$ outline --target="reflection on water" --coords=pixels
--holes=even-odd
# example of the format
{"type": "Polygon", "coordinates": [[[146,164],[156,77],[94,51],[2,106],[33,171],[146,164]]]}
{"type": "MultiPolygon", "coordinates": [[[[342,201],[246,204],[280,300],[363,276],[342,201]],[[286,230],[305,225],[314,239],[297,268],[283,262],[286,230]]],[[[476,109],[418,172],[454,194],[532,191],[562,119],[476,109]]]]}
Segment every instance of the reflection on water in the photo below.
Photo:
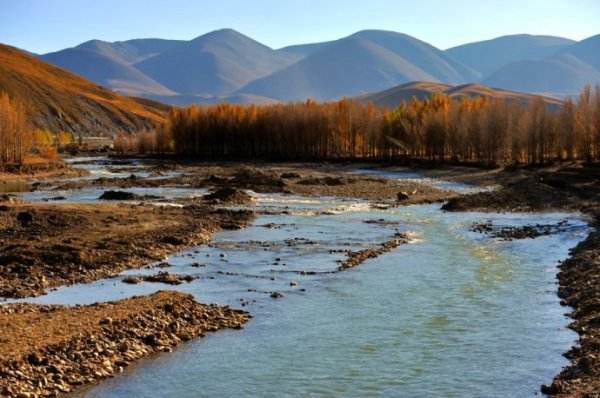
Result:
{"type": "MultiPolygon", "coordinates": [[[[562,355],[573,343],[576,335],[566,328],[567,322],[556,296],[555,265],[568,254],[568,250],[587,235],[587,224],[575,215],[562,213],[518,214],[442,213],[437,205],[421,205],[386,209],[371,209],[362,202],[328,198],[312,199],[271,194],[257,196],[257,207],[263,210],[249,229],[216,233],[211,245],[193,248],[169,257],[169,272],[199,276],[198,280],[174,288],[194,295],[198,300],[230,305],[250,311],[254,317],[243,331],[223,331],[184,345],[172,353],[144,361],[118,376],[82,393],[87,397],[212,397],[254,396],[267,397],[298,396],[333,397],[394,396],[479,397],[534,396],[542,383],[549,382],[566,362],[562,355]],[[470,231],[471,224],[487,219],[501,226],[567,221],[570,227],[560,233],[521,241],[501,241],[470,231]],[[319,273],[336,269],[346,250],[357,250],[386,241],[396,232],[410,232],[419,239],[343,273],[319,273]],[[275,301],[268,296],[271,291],[283,292],[284,298],[275,301]],[[373,219],[388,221],[375,224],[364,222],[373,219]]],[[[89,303],[101,300],[111,300],[173,287],[153,284],[127,285],[116,278],[88,284],[66,287],[29,301],[45,303],[89,303]]],[[[157,269],[131,270],[125,274],[156,273],[157,269]]]]}

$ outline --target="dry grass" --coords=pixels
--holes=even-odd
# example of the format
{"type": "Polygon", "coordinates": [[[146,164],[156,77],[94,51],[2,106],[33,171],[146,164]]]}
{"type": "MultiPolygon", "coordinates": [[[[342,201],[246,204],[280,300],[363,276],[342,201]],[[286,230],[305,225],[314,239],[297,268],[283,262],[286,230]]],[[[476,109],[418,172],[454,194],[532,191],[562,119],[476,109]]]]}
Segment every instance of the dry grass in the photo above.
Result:
{"type": "Polygon", "coordinates": [[[89,133],[113,133],[120,130],[130,132],[153,126],[164,121],[168,107],[155,102],[127,97],[116,94],[64,70],[50,65],[9,46],[0,45],[0,90],[8,93],[10,97],[23,102],[32,118],[33,127],[47,128],[53,131],[73,131],[89,133]]]}

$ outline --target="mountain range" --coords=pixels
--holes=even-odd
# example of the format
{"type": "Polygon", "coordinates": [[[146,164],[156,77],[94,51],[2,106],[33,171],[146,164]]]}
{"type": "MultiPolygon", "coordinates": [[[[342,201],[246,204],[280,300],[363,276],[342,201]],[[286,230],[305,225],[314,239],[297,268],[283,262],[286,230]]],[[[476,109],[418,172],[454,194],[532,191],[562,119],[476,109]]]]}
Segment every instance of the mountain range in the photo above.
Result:
{"type": "Polygon", "coordinates": [[[424,81],[452,85],[476,83],[507,90],[562,96],[576,95],[585,84],[600,84],[600,34],[579,42],[554,36],[514,35],[462,45],[444,51],[408,35],[389,31],[365,30],[334,41],[296,45],[275,50],[231,29],[222,29],[188,40],[137,39],[117,42],[89,41],[72,48],[38,56],[43,60],[63,68],[119,93],[149,98],[177,105],[226,101],[245,103],[262,103],[313,98],[320,100],[331,100],[346,96],[359,96],[388,89],[414,81],[424,81]]]}

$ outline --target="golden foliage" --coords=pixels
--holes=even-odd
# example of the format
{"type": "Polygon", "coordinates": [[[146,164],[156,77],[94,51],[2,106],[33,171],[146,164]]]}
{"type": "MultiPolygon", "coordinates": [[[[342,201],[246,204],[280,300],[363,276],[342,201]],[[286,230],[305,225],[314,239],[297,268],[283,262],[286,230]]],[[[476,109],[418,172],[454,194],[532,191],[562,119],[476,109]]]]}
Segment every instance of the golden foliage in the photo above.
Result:
{"type": "Polygon", "coordinates": [[[166,124],[154,134],[145,132],[132,136],[118,136],[114,147],[123,152],[167,152],[172,150],[181,156],[220,159],[268,159],[301,160],[346,158],[351,159],[388,159],[399,157],[445,161],[478,162],[490,164],[525,163],[542,163],[552,160],[582,159],[588,161],[600,160],[600,88],[593,89],[587,87],[576,101],[567,101],[559,110],[551,110],[540,97],[527,104],[482,97],[453,99],[443,95],[435,95],[429,100],[411,99],[391,111],[348,99],[329,103],[311,101],[263,106],[222,104],[171,110],[166,124]]]}
{"type": "Polygon", "coordinates": [[[32,135],[27,123],[27,119],[24,106],[21,103],[11,100],[6,93],[0,93],[0,166],[11,164],[15,164],[19,165],[23,163],[32,143],[32,135]]]}

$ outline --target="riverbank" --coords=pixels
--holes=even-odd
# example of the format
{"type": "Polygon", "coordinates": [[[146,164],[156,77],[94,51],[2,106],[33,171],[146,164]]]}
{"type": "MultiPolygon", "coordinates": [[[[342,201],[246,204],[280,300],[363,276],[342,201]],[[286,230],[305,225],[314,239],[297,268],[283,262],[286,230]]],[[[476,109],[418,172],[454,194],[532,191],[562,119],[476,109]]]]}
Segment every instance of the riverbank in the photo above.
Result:
{"type": "Polygon", "coordinates": [[[190,295],[174,292],[159,292],[149,296],[139,297],[113,302],[74,307],[15,304],[0,306],[0,325],[2,332],[0,348],[0,395],[10,397],[43,397],[60,396],[119,373],[132,362],[157,352],[169,351],[175,346],[196,337],[225,328],[240,329],[249,318],[247,313],[226,307],[198,304],[190,295]]]}
{"type": "Polygon", "coordinates": [[[573,321],[569,327],[579,334],[578,345],[564,355],[572,362],[548,385],[542,386],[542,392],[555,397],[596,397],[600,389],[600,185],[600,168],[574,164],[530,170],[516,170],[499,172],[495,179],[501,183],[501,187],[498,191],[478,193],[451,199],[443,208],[450,211],[543,211],[555,209],[564,209],[582,212],[589,217],[591,226],[595,229],[586,239],[571,251],[571,256],[559,266],[560,271],[557,276],[559,285],[558,292],[563,305],[571,307],[573,311],[569,314],[573,321]]]}
{"type": "Polygon", "coordinates": [[[0,297],[19,298],[41,295],[50,288],[77,283],[89,282],[114,275],[127,269],[140,267],[163,260],[167,255],[187,247],[204,244],[209,241],[212,233],[220,229],[234,229],[243,227],[254,217],[250,211],[230,211],[202,205],[189,205],[181,207],[127,204],[47,204],[16,202],[0,202],[0,297]]]}

